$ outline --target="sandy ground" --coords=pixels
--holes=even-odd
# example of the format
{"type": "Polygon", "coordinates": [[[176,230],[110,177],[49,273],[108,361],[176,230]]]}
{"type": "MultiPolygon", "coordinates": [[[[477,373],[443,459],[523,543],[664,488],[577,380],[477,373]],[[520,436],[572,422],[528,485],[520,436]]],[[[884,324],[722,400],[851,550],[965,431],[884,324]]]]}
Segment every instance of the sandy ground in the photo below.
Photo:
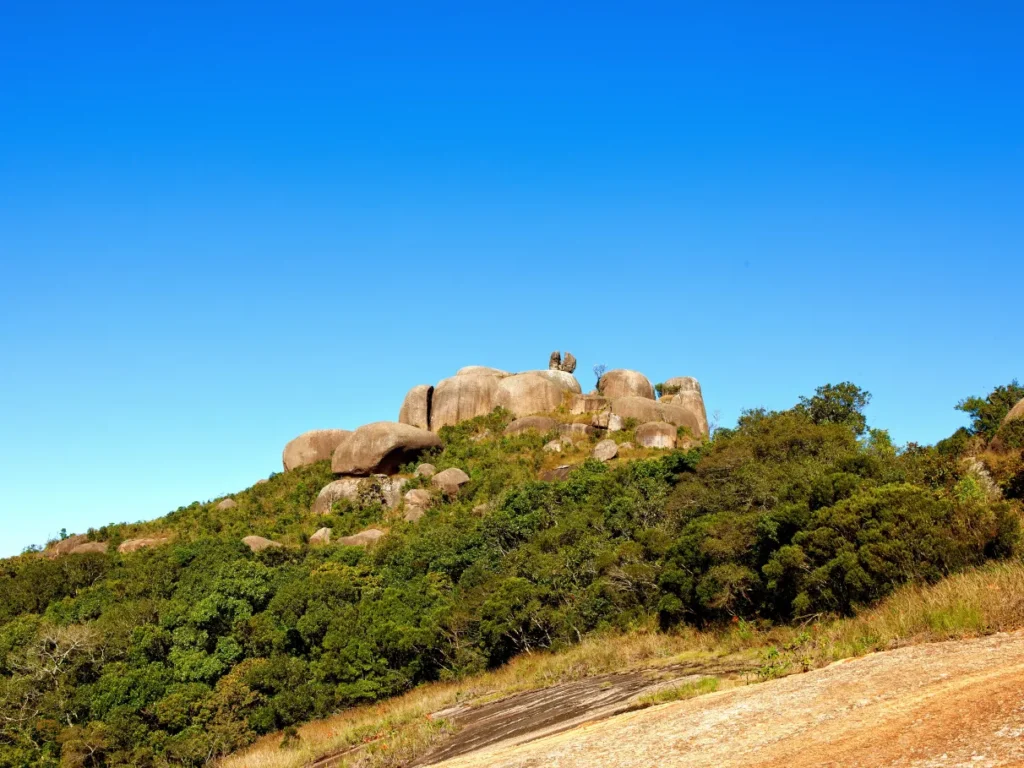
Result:
{"type": "Polygon", "coordinates": [[[617,768],[761,766],[765,768],[808,768],[812,766],[903,766],[921,768],[1024,766],[1024,632],[971,640],[914,646],[839,663],[821,670],[623,714],[523,743],[523,736],[433,764],[450,768],[617,768]]]}

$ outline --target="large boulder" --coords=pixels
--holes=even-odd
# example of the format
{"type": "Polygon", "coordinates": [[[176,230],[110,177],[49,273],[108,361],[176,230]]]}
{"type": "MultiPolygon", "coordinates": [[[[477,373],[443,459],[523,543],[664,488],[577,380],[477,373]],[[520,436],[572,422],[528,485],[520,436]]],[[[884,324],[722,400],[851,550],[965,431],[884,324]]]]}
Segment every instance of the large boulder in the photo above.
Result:
{"type": "MultiPolygon", "coordinates": [[[[495,405],[503,407],[517,417],[521,417],[554,411],[561,405],[564,395],[568,390],[565,382],[537,372],[528,372],[507,377],[500,380],[495,397],[495,405]]],[[[544,374],[563,374],[558,371],[546,371],[544,374]]]]}
{"type": "Polygon", "coordinates": [[[362,478],[347,477],[336,480],[325,486],[320,492],[311,509],[313,513],[322,515],[330,513],[334,503],[342,499],[346,499],[354,502],[358,500],[362,478]]]}
{"type": "MultiPolygon", "coordinates": [[[[674,425],[686,427],[696,437],[707,436],[706,424],[702,424],[699,415],[691,408],[685,408],[675,405],[663,403],[636,396],[615,398],[612,402],[612,413],[624,419],[632,418],[642,423],[663,421],[674,425]]],[[[609,429],[613,429],[610,423],[609,429]]]]}
{"type": "Polygon", "coordinates": [[[158,537],[140,538],[126,540],[118,546],[118,553],[131,553],[146,548],[163,545],[171,540],[169,536],[158,537]]]}
{"type": "Polygon", "coordinates": [[[430,431],[409,425],[392,422],[375,422],[361,427],[343,438],[332,457],[332,471],[336,474],[346,475],[395,474],[402,465],[415,460],[424,450],[442,445],[440,439],[430,431]]]}
{"type": "Polygon", "coordinates": [[[238,505],[236,501],[232,498],[225,498],[216,505],[214,509],[220,510],[224,510],[236,508],[238,505]]]}
{"type": "Polygon", "coordinates": [[[558,433],[562,439],[571,442],[588,439],[592,436],[600,434],[601,430],[589,424],[579,423],[567,423],[558,425],[558,433]]]}
{"type": "Polygon", "coordinates": [[[1024,419],[1024,397],[1021,400],[1017,402],[1004,419],[1003,424],[1005,424],[1015,420],[1024,419]]]}
{"type": "Polygon", "coordinates": [[[69,554],[105,553],[108,548],[108,542],[94,541],[79,544],[69,550],[69,554]]]}
{"type": "Polygon", "coordinates": [[[71,552],[76,547],[89,541],[87,534],[73,534],[48,546],[41,554],[48,559],[55,559],[71,552]]]}
{"type": "Polygon", "coordinates": [[[431,401],[430,429],[436,433],[442,426],[450,426],[475,417],[491,413],[497,405],[498,386],[507,379],[496,375],[484,374],[465,374],[444,379],[436,385],[431,401]]]}
{"type": "Polygon", "coordinates": [[[617,456],[618,452],[618,446],[614,440],[606,439],[599,442],[594,448],[592,452],[592,457],[600,461],[605,462],[609,461],[617,456]]]}
{"type": "Polygon", "coordinates": [[[597,385],[599,393],[609,398],[634,397],[639,397],[655,400],[655,391],[653,386],[646,376],[639,372],[626,369],[616,369],[607,372],[602,376],[597,385]]]}
{"type": "Polygon", "coordinates": [[[282,454],[282,462],[285,471],[320,461],[329,460],[340,442],[345,435],[350,434],[349,430],[335,429],[321,429],[303,433],[286,444],[282,454]]]}
{"type": "Polygon", "coordinates": [[[509,435],[517,435],[532,431],[543,434],[552,431],[558,426],[558,422],[552,418],[544,416],[525,416],[517,419],[510,423],[504,430],[504,434],[509,435]]]}
{"type": "Polygon", "coordinates": [[[461,487],[470,480],[469,476],[462,470],[458,468],[450,468],[438,473],[431,478],[431,483],[448,495],[456,495],[461,487]]]}
{"type": "Polygon", "coordinates": [[[677,426],[666,422],[650,422],[638,426],[635,431],[636,442],[643,447],[652,448],[672,449],[676,447],[677,437],[677,426]]]}
{"type": "Polygon", "coordinates": [[[484,366],[473,365],[464,367],[458,370],[455,376],[486,375],[497,376],[502,377],[512,375],[508,372],[500,369],[484,366]]]}
{"type": "Polygon", "coordinates": [[[402,491],[408,480],[404,478],[379,474],[369,477],[344,477],[331,482],[321,490],[313,504],[311,511],[316,514],[329,514],[335,502],[344,499],[363,505],[378,504],[391,509],[397,507],[401,500],[402,491]]]}
{"type": "Polygon", "coordinates": [[[699,432],[694,432],[695,435],[705,435],[709,434],[706,410],[699,381],[692,377],[673,377],[664,382],[662,386],[663,395],[659,402],[668,405],[672,405],[689,410],[696,416],[699,426],[699,432]]]}
{"type": "Polygon", "coordinates": [[[405,424],[424,429],[429,429],[429,425],[433,386],[427,385],[416,385],[407,393],[401,406],[398,419],[399,423],[405,424]]]}
{"type": "Polygon", "coordinates": [[[559,386],[567,392],[574,394],[578,394],[582,393],[582,388],[575,376],[571,373],[563,370],[539,369],[532,371],[528,371],[519,375],[530,374],[535,374],[547,378],[559,386]]]}
{"type": "Polygon", "coordinates": [[[374,528],[370,528],[349,536],[341,537],[338,541],[342,544],[352,546],[365,546],[375,543],[386,535],[384,531],[374,528]]]}
{"type": "Polygon", "coordinates": [[[259,552],[271,548],[279,548],[284,546],[280,543],[260,536],[252,535],[243,538],[242,542],[254,552],[259,552]]]}
{"type": "Polygon", "coordinates": [[[574,415],[581,415],[589,413],[599,413],[607,410],[610,406],[610,401],[605,397],[600,395],[586,394],[578,394],[571,397],[569,405],[569,412],[574,415]]]}

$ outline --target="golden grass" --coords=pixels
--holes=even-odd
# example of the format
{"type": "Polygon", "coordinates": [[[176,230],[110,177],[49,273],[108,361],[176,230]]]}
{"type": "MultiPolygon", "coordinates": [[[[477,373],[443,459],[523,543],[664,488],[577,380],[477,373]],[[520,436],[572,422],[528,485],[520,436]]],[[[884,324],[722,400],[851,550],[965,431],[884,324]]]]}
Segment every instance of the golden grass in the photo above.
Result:
{"type": "MultiPolygon", "coordinates": [[[[905,586],[878,605],[851,618],[827,620],[812,624],[759,629],[742,621],[722,630],[702,632],[687,628],[667,635],[647,626],[628,633],[592,637],[561,653],[536,653],[517,658],[503,668],[459,682],[426,684],[404,695],[379,704],[360,707],[300,727],[296,746],[281,749],[282,734],[268,735],[247,750],[219,761],[220,768],[300,768],[320,757],[353,748],[352,755],[340,764],[361,767],[400,766],[444,737],[451,729],[443,719],[430,719],[429,714],[468,702],[478,703],[515,693],[611,672],[728,657],[755,662],[760,653],[769,670],[757,676],[762,679],[825,665],[835,660],[909,644],[966,637],[1024,627],[1024,562],[992,564],[947,578],[934,586],[905,586]]],[[[712,677],[664,694],[653,704],[707,692],[719,682],[712,677]]]]}

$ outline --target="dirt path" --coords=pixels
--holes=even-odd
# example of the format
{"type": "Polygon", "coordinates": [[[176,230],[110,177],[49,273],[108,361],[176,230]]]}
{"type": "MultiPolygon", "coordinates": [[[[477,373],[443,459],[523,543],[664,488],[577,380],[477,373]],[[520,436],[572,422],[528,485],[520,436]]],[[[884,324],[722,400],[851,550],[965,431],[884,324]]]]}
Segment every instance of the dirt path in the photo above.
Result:
{"type": "Polygon", "coordinates": [[[524,743],[500,742],[438,764],[447,768],[569,768],[740,767],[782,768],[903,766],[910,768],[1024,766],[1024,632],[970,640],[915,646],[856,659],[813,672],[620,715],[524,743]]]}

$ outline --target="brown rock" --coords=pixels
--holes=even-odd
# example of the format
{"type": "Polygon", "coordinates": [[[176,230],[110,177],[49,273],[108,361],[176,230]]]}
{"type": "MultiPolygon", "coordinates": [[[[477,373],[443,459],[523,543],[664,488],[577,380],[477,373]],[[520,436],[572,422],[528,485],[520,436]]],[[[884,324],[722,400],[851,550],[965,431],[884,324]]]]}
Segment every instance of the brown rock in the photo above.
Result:
{"type": "Polygon", "coordinates": [[[479,416],[491,413],[497,405],[497,394],[500,383],[506,379],[500,376],[487,374],[464,374],[442,380],[435,388],[431,402],[430,429],[436,433],[442,426],[449,426],[479,416]]]}
{"type": "Polygon", "coordinates": [[[394,474],[404,464],[412,461],[425,450],[442,445],[440,439],[433,433],[410,425],[391,422],[377,422],[360,427],[341,441],[332,457],[332,472],[345,475],[394,474]]]}
{"type": "Polygon", "coordinates": [[[374,543],[386,535],[384,531],[374,528],[370,528],[350,536],[342,537],[339,539],[339,543],[350,546],[366,546],[374,543]]]}
{"type": "Polygon", "coordinates": [[[1003,424],[1005,424],[1018,419],[1024,419],[1024,398],[1020,399],[1008,413],[1004,419],[1003,424]]]}
{"type": "Polygon", "coordinates": [[[610,403],[609,399],[603,396],[590,394],[585,395],[581,394],[571,396],[569,407],[569,413],[575,415],[580,415],[588,413],[598,413],[603,411],[607,411],[610,407],[610,403]]]}
{"type": "Polygon", "coordinates": [[[684,451],[689,451],[701,447],[702,443],[700,439],[692,437],[688,435],[677,439],[677,448],[684,451]]]}
{"type": "Polygon", "coordinates": [[[232,509],[238,506],[237,502],[231,498],[225,498],[216,505],[214,509],[221,510],[232,509]]]}
{"type": "Polygon", "coordinates": [[[266,483],[269,482],[267,478],[263,478],[258,480],[254,483],[254,486],[261,485],[266,483]]]}
{"type": "Polygon", "coordinates": [[[576,359],[571,352],[567,352],[558,369],[571,374],[575,371],[577,363],[576,359]]]}
{"type": "Polygon", "coordinates": [[[577,423],[567,423],[558,425],[558,432],[561,438],[573,441],[581,439],[587,439],[593,436],[600,434],[601,430],[589,424],[577,423]]]}
{"type": "Polygon", "coordinates": [[[106,553],[108,546],[108,542],[91,541],[79,544],[73,547],[69,550],[68,554],[106,553]]]}
{"type": "Polygon", "coordinates": [[[539,370],[523,372],[526,374],[535,374],[546,378],[555,383],[565,391],[571,394],[580,394],[582,390],[581,386],[576,378],[572,374],[562,370],[539,369],[539,370]]]}
{"type": "Polygon", "coordinates": [[[399,412],[398,422],[423,429],[429,429],[429,423],[432,397],[434,389],[432,385],[416,385],[406,394],[399,412]]]}
{"type": "Polygon", "coordinates": [[[457,371],[456,376],[479,375],[487,375],[503,377],[511,374],[506,371],[492,367],[472,365],[461,368],[457,371]]]}
{"type": "Polygon", "coordinates": [[[331,459],[333,453],[344,436],[350,434],[349,430],[335,429],[321,429],[303,433],[286,444],[282,454],[282,462],[285,471],[320,461],[331,459]]]}
{"type": "Polygon", "coordinates": [[[624,419],[632,418],[642,423],[662,421],[687,428],[696,436],[702,435],[699,417],[690,409],[633,396],[616,398],[612,402],[612,413],[624,419]]]}
{"type": "Polygon", "coordinates": [[[47,547],[41,554],[48,559],[55,559],[71,552],[76,547],[89,541],[87,534],[74,534],[47,547]]]}
{"type": "Polygon", "coordinates": [[[526,416],[515,420],[508,425],[504,430],[504,434],[509,435],[517,435],[530,431],[534,431],[543,434],[551,431],[557,427],[558,423],[552,418],[544,416],[526,416]]]}
{"type": "Polygon", "coordinates": [[[540,480],[545,482],[560,481],[566,479],[574,468],[574,465],[562,465],[540,473],[539,478],[540,480]]]}
{"type": "Polygon", "coordinates": [[[665,393],[659,402],[666,405],[673,405],[690,411],[696,417],[698,429],[693,432],[697,436],[709,434],[706,410],[699,382],[694,377],[675,377],[664,382],[663,389],[665,393]]]}
{"type": "Polygon", "coordinates": [[[671,449],[675,448],[677,439],[677,426],[661,421],[645,423],[637,427],[635,431],[635,439],[640,446],[650,448],[671,449]]]}
{"type": "Polygon", "coordinates": [[[634,397],[641,397],[651,400],[655,400],[655,390],[647,377],[638,372],[625,369],[615,369],[604,374],[598,382],[598,389],[601,394],[609,398],[634,397]]]}
{"type": "Polygon", "coordinates": [[[283,546],[280,543],[260,536],[250,535],[242,539],[242,542],[254,552],[259,552],[271,548],[279,548],[283,546]]]}
{"type": "Polygon", "coordinates": [[[436,468],[433,464],[425,463],[417,466],[415,471],[415,475],[421,477],[429,478],[436,474],[436,468]]]}
{"type": "MultiPolygon", "coordinates": [[[[565,390],[564,385],[549,377],[535,372],[529,372],[512,376],[501,379],[495,397],[495,404],[504,408],[519,417],[554,411],[561,405],[565,390]]],[[[562,373],[556,371],[551,373],[562,373]]]]}
{"type": "Polygon", "coordinates": [[[592,457],[600,461],[605,462],[615,458],[618,453],[618,445],[612,439],[607,439],[599,442],[594,448],[592,453],[592,457]]]}
{"type": "Polygon", "coordinates": [[[316,514],[329,514],[335,501],[346,499],[354,502],[358,501],[362,478],[350,478],[337,479],[325,486],[320,492],[312,507],[311,511],[316,514]]]}
{"type": "Polygon", "coordinates": [[[332,530],[326,527],[322,527],[309,537],[308,543],[312,546],[329,544],[331,540],[332,530]]]}
{"type": "Polygon", "coordinates": [[[118,553],[131,553],[146,548],[163,545],[170,541],[170,537],[165,536],[163,537],[157,537],[130,539],[123,542],[118,546],[118,553]]]}
{"type": "Polygon", "coordinates": [[[549,370],[561,370],[561,355],[560,351],[555,350],[549,357],[549,370]]]}
{"type": "Polygon", "coordinates": [[[430,505],[432,499],[430,493],[425,489],[414,489],[407,492],[404,497],[405,505],[405,510],[404,519],[409,522],[416,522],[423,516],[430,505]]]}
{"type": "Polygon", "coordinates": [[[461,487],[470,480],[469,476],[462,470],[458,468],[450,468],[434,475],[430,480],[433,485],[449,495],[456,495],[461,487]]]}

